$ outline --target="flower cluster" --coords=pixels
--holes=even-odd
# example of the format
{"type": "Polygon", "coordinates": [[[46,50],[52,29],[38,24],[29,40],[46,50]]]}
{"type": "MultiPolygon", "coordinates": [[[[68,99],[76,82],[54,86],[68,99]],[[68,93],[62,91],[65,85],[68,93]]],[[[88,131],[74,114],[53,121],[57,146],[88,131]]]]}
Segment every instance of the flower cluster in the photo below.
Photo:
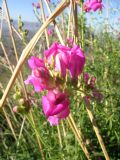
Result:
{"type": "Polygon", "coordinates": [[[99,9],[102,10],[103,7],[102,0],[87,0],[84,4],[84,9],[86,12],[90,12],[91,10],[96,11],[99,9]]]}
{"type": "Polygon", "coordinates": [[[65,46],[64,46],[58,43],[53,43],[51,47],[47,50],[44,53],[44,57],[43,59],[33,56],[28,60],[29,67],[30,67],[32,71],[31,76],[30,74],[25,82],[27,84],[31,84],[33,85],[36,92],[40,92],[44,90],[48,91],[46,96],[42,96],[42,104],[44,113],[51,125],[56,125],[58,124],[60,120],[65,118],[69,115],[70,111],[69,104],[70,106],[69,94],[67,82],[67,79],[69,79],[69,83],[78,80],[79,75],[82,73],[84,67],[85,61],[85,57],[83,52],[79,46],[75,45],[74,44],[72,48],[65,46]]]}
{"type": "Polygon", "coordinates": [[[53,29],[48,29],[47,32],[50,37],[53,33],[54,32],[53,29]]]}

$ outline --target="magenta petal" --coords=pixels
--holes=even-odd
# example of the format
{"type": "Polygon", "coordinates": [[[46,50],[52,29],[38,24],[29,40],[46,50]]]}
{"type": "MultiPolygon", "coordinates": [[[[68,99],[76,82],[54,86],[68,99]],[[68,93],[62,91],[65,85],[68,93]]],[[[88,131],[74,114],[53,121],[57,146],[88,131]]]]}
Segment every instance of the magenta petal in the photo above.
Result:
{"type": "Polygon", "coordinates": [[[35,69],[40,67],[44,67],[45,66],[43,60],[38,58],[34,56],[32,56],[28,61],[29,66],[31,69],[35,69]]]}
{"type": "Polygon", "coordinates": [[[35,76],[30,75],[30,77],[29,75],[26,81],[25,79],[25,84],[32,84],[33,85],[36,92],[41,92],[39,91],[43,90],[42,85],[41,87],[40,80],[39,79],[34,77],[35,76]]]}
{"type": "Polygon", "coordinates": [[[71,55],[70,69],[70,73],[72,78],[77,78],[79,74],[81,74],[82,71],[84,66],[85,60],[84,58],[80,57],[77,55],[71,55]]]}
{"type": "Polygon", "coordinates": [[[69,114],[70,112],[70,110],[67,106],[63,111],[58,114],[57,116],[62,119],[66,118],[69,114]]]}
{"type": "Polygon", "coordinates": [[[53,91],[49,91],[47,95],[47,99],[52,103],[54,103],[56,99],[56,96],[54,92],[53,91]]]}
{"type": "Polygon", "coordinates": [[[67,109],[69,104],[68,100],[64,100],[61,104],[56,105],[52,113],[52,115],[56,115],[63,111],[66,107],[67,109]]]}
{"type": "Polygon", "coordinates": [[[42,96],[42,105],[44,113],[47,117],[51,115],[53,109],[46,96],[42,96]]]}
{"type": "Polygon", "coordinates": [[[92,5],[92,8],[95,12],[97,9],[102,9],[102,4],[100,3],[95,3],[97,4],[92,5]]]}
{"type": "Polygon", "coordinates": [[[99,3],[98,0],[93,0],[89,2],[90,7],[91,6],[97,3],[99,3]]]}
{"type": "Polygon", "coordinates": [[[54,42],[50,48],[44,52],[44,54],[47,58],[53,55],[54,56],[55,56],[57,51],[57,47],[58,43],[54,42]]]}
{"type": "Polygon", "coordinates": [[[55,116],[50,116],[49,118],[48,116],[48,120],[50,124],[51,125],[58,125],[59,123],[59,118],[55,116]]]}
{"type": "Polygon", "coordinates": [[[56,59],[55,63],[56,69],[60,71],[63,77],[66,75],[66,67],[62,59],[61,60],[61,56],[58,54],[56,55],[56,59]]]}
{"type": "Polygon", "coordinates": [[[85,59],[84,54],[79,46],[75,45],[72,49],[70,55],[69,66],[70,74],[73,79],[76,79],[81,73],[84,67],[85,61],[85,59]]]}

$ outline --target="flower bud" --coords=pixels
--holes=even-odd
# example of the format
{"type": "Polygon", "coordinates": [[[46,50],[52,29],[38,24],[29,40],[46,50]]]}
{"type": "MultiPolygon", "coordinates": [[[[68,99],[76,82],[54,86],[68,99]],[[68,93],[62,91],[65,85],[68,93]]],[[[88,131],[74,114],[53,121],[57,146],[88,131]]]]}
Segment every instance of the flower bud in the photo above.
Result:
{"type": "Polygon", "coordinates": [[[13,112],[16,113],[18,112],[18,106],[14,106],[13,108],[13,112]]]}

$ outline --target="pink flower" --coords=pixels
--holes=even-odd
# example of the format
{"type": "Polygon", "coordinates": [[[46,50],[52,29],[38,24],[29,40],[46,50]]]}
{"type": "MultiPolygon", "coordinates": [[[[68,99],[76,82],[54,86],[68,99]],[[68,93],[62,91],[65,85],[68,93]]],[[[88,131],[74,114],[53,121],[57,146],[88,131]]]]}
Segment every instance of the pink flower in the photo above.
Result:
{"type": "Polygon", "coordinates": [[[69,70],[71,78],[76,79],[81,73],[84,67],[85,62],[85,58],[83,52],[79,46],[75,45],[74,44],[73,48],[70,48],[57,43],[53,43],[53,44],[49,49],[44,52],[45,55],[49,63],[50,63],[52,62],[52,58],[54,58],[55,65],[54,63],[55,70],[56,70],[60,71],[62,76],[65,77],[66,75],[66,71],[69,70]]]}
{"type": "Polygon", "coordinates": [[[48,119],[48,121],[49,121],[51,125],[56,125],[58,124],[60,120],[65,118],[69,115],[70,111],[69,106],[69,100],[66,93],[62,93],[58,91],[54,90],[50,91],[49,90],[47,96],[43,96],[42,99],[43,110],[45,115],[48,119]]]}
{"type": "Polygon", "coordinates": [[[99,9],[101,10],[103,6],[102,1],[103,0],[87,0],[84,4],[84,8],[86,12],[90,12],[91,10],[95,11],[99,9]]]}
{"type": "Polygon", "coordinates": [[[79,46],[75,45],[74,45],[72,49],[71,47],[71,51],[68,53],[70,54],[69,59],[69,69],[71,77],[71,78],[76,79],[82,72],[84,67],[85,61],[85,57],[83,52],[79,46]]]}
{"type": "Polygon", "coordinates": [[[32,74],[28,76],[27,80],[25,80],[25,84],[31,84],[33,85],[36,92],[38,92],[49,88],[49,79],[50,77],[48,69],[46,68],[43,60],[38,58],[34,56],[32,56],[28,61],[29,66],[32,70],[32,74]]]}
{"type": "Polygon", "coordinates": [[[37,6],[37,9],[40,9],[40,3],[38,1],[36,8],[37,6]]]}
{"type": "Polygon", "coordinates": [[[32,3],[32,6],[35,7],[35,3],[32,3]]]}
{"type": "Polygon", "coordinates": [[[54,58],[54,64],[55,70],[60,71],[63,77],[65,77],[66,73],[66,71],[68,64],[68,58],[69,60],[68,55],[69,57],[68,52],[69,50],[70,52],[70,48],[62,45],[58,43],[53,43],[51,47],[49,49],[44,52],[46,58],[51,65],[52,61],[52,58],[54,58]]]}
{"type": "Polygon", "coordinates": [[[13,112],[16,113],[18,112],[18,106],[14,106],[13,108],[13,112]]]}
{"type": "Polygon", "coordinates": [[[53,30],[52,29],[48,29],[47,31],[48,35],[52,35],[53,34],[53,30]]]}

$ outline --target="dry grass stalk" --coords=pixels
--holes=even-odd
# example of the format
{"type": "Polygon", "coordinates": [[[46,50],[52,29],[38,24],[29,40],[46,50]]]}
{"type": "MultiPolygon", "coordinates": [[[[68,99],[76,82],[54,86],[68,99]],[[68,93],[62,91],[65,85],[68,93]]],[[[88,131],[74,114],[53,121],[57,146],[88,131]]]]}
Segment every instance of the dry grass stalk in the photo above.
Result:
{"type": "MultiPolygon", "coordinates": [[[[60,31],[55,20],[53,22],[57,35],[59,39],[60,43],[64,45],[63,39],[61,35],[60,31]]],[[[45,0],[44,1],[45,3],[49,13],[51,16],[52,13],[47,1],[45,0]]]]}
{"type": "Polygon", "coordinates": [[[20,71],[21,71],[22,67],[26,60],[29,55],[32,51],[39,39],[46,28],[51,22],[53,22],[56,17],[69,5],[69,1],[66,2],[66,0],[64,0],[56,9],[52,15],[51,13],[51,15],[42,26],[37,32],[28,44],[23,51],[19,60],[13,74],[12,73],[12,77],[11,77],[7,86],[0,102],[0,110],[1,110],[4,104],[9,92],[13,85],[20,71]]]}
{"type": "Polygon", "coordinates": [[[97,126],[96,121],[91,110],[89,105],[86,105],[86,109],[87,111],[91,122],[94,130],[96,134],[98,140],[103,152],[106,159],[106,160],[110,160],[109,156],[106,149],[104,142],[100,134],[99,129],[97,126]]]}
{"type": "Polygon", "coordinates": [[[12,29],[16,34],[19,38],[21,40],[22,40],[22,36],[21,35],[13,25],[11,25],[12,27],[12,29]]]}
{"type": "MultiPolygon", "coordinates": [[[[12,133],[15,139],[16,141],[17,139],[15,132],[13,128],[12,123],[4,107],[3,109],[3,113],[5,117],[9,127],[10,127],[12,133]]],[[[0,84],[0,89],[2,92],[3,94],[4,92],[3,87],[1,83],[0,84]]]]}
{"type": "Polygon", "coordinates": [[[67,119],[68,123],[74,134],[76,139],[77,139],[77,140],[83,151],[85,155],[88,160],[91,160],[90,155],[86,147],[83,142],[84,141],[80,141],[82,140],[80,136],[79,136],[77,131],[76,133],[76,128],[75,130],[73,123],[70,118],[69,116],[67,119]]]}
{"type": "MultiPolygon", "coordinates": [[[[2,32],[3,20],[7,21],[6,17],[4,16],[4,12],[3,8],[4,10],[3,4],[2,2],[2,9],[0,11],[0,17],[1,21],[0,30],[0,40],[2,36],[2,32]]],[[[11,24],[13,30],[20,39],[21,41],[22,39],[22,38],[20,34],[15,27],[11,24]]]]}
{"type": "Polygon", "coordinates": [[[7,122],[9,126],[14,137],[17,142],[17,138],[14,130],[10,119],[6,111],[5,112],[5,108],[3,108],[3,112],[5,116],[7,122]]]}
{"type": "Polygon", "coordinates": [[[66,133],[65,127],[63,121],[61,121],[62,128],[63,132],[63,136],[66,137],[67,134],[66,133]]]}
{"type": "Polygon", "coordinates": [[[12,74],[13,72],[13,68],[10,61],[5,48],[3,42],[1,40],[0,44],[2,49],[7,62],[9,67],[11,71],[12,74]]]}
{"type": "MultiPolygon", "coordinates": [[[[39,0],[41,8],[42,17],[43,25],[45,22],[46,17],[45,19],[45,13],[44,12],[42,0],[39,0]]],[[[47,31],[47,27],[45,30],[45,34],[47,45],[48,49],[49,48],[49,44],[50,45],[47,31]]]]}
{"type": "Polygon", "coordinates": [[[0,17],[1,21],[0,30],[0,41],[2,37],[3,22],[4,17],[3,8],[3,4],[2,2],[2,7],[0,11],[0,17]]]}
{"type": "MultiPolygon", "coordinates": [[[[6,14],[7,18],[8,25],[9,29],[12,42],[14,50],[14,51],[16,58],[17,63],[19,59],[19,57],[17,51],[15,40],[13,33],[12,26],[11,25],[9,12],[6,0],[3,0],[6,14]]],[[[23,76],[21,70],[20,72],[20,76],[22,84],[23,89],[25,94],[25,98],[28,99],[26,88],[24,82],[23,76]]]]}
{"type": "Polygon", "coordinates": [[[25,122],[26,118],[24,115],[23,119],[20,130],[20,133],[19,133],[17,145],[19,145],[19,141],[21,138],[24,127],[25,122]]]}
{"type": "Polygon", "coordinates": [[[34,128],[36,138],[39,148],[42,158],[42,160],[45,160],[44,152],[43,152],[41,140],[40,136],[40,132],[39,134],[36,128],[36,125],[33,114],[32,115],[32,111],[30,111],[29,115],[32,122],[32,124],[34,128]]]}
{"type": "Polygon", "coordinates": [[[60,130],[60,126],[58,125],[57,124],[57,129],[59,142],[61,149],[63,147],[61,134],[60,130]]]}
{"type": "Polygon", "coordinates": [[[77,5],[74,1],[73,3],[73,15],[74,29],[74,42],[77,43],[78,39],[78,16],[77,13],[78,15],[77,10],[77,5]]]}
{"type": "Polygon", "coordinates": [[[71,17],[72,13],[72,1],[71,0],[70,5],[69,9],[70,7],[69,15],[68,24],[67,37],[68,39],[70,37],[70,33],[71,25],[72,21],[71,23],[72,19],[71,17]]]}

